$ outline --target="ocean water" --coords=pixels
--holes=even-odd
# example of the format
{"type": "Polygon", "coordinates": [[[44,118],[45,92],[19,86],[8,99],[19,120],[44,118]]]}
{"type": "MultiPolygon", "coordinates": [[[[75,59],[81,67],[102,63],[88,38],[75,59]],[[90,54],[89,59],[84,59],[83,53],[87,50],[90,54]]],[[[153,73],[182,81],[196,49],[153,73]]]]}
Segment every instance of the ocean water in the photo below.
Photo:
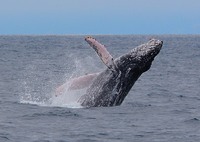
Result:
{"type": "Polygon", "coordinates": [[[106,68],[95,53],[84,40],[84,36],[0,36],[0,137],[0,142],[104,142],[167,142],[171,141],[176,142],[196,142],[200,140],[200,35],[117,35],[93,36],[106,46],[108,50],[115,58],[129,51],[133,48],[147,41],[151,38],[157,38],[164,41],[162,50],[155,59],[150,70],[143,74],[136,83],[128,94],[121,106],[111,107],[87,108],[82,108],[74,101],[79,95],[83,94],[85,90],[66,92],[61,96],[55,97],[55,89],[60,85],[64,83],[71,78],[90,73],[103,71],[106,68]]]}

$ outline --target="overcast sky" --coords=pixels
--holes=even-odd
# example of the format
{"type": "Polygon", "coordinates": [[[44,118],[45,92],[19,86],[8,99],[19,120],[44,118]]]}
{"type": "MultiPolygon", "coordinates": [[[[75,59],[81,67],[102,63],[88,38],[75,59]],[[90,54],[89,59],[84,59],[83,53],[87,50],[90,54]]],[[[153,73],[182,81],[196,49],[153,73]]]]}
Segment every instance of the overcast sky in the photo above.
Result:
{"type": "Polygon", "coordinates": [[[0,34],[200,34],[200,0],[0,0],[0,34]]]}

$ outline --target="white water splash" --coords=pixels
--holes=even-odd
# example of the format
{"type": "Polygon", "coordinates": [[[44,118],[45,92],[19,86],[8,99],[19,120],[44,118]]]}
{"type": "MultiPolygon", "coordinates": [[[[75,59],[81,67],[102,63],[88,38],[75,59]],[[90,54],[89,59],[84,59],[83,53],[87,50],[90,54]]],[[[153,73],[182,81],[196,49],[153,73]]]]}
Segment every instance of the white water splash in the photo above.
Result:
{"type": "Polygon", "coordinates": [[[60,95],[56,97],[57,96],[54,96],[50,99],[51,103],[50,102],[51,106],[61,107],[76,108],[82,108],[82,107],[78,101],[83,94],[85,93],[86,89],[82,89],[80,90],[66,91],[60,95]]]}
{"type": "MultiPolygon", "coordinates": [[[[23,82],[21,85],[22,90],[23,90],[19,100],[20,103],[38,105],[38,106],[57,107],[79,108],[83,108],[82,107],[78,101],[81,96],[85,94],[87,88],[76,90],[68,91],[69,83],[67,87],[65,85],[65,89],[60,95],[56,97],[55,95],[56,93],[56,89],[59,85],[54,82],[56,81],[51,80],[47,82],[45,82],[44,78],[38,77],[38,74],[41,75],[40,69],[39,68],[38,69],[36,64],[31,65],[27,66],[27,71],[24,73],[25,75],[23,82]]],[[[65,83],[69,81],[71,79],[85,74],[90,72],[94,69],[94,73],[98,69],[95,64],[95,62],[90,58],[92,57],[88,57],[83,60],[78,60],[77,58],[73,58],[73,62],[75,66],[75,70],[65,74],[64,76],[67,78],[65,83]]],[[[49,78],[54,75],[52,74],[41,74],[48,78],[49,78]]]]}
{"type": "Polygon", "coordinates": [[[59,107],[76,108],[82,108],[82,107],[78,101],[81,96],[85,93],[86,89],[76,90],[71,91],[67,91],[67,88],[66,91],[62,92],[62,94],[58,96],[55,96],[55,93],[52,93],[51,97],[47,98],[43,98],[34,96],[34,94],[30,94],[28,93],[20,97],[20,103],[27,104],[37,105],[40,106],[55,107],[59,107]]]}

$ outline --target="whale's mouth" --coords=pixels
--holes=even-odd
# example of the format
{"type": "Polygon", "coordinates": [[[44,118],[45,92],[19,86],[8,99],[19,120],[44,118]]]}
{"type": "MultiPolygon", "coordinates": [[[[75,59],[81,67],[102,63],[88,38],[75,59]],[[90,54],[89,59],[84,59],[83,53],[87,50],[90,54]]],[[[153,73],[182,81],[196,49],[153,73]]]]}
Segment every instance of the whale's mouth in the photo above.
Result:
{"type": "Polygon", "coordinates": [[[141,54],[142,56],[146,56],[148,58],[154,58],[160,51],[162,47],[163,43],[163,41],[155,39],[152,39],[144,45],[141,45],[141,52],[142,50],[141,54]]]}
{"type": "Polygon", "coordinates": [[[148,44],[156,46],[164,44],[163,43],[163,41],[155,39],[150,39],[148,42],[148,44]]]}
{"type": "Polygon", "coordinates": [[[163,44],[163,41],[154,39],[152,39],[147,43],[147,47],[154,49],[155,47],[155,49],[158,48],[160,50],[163,44]]]}
{"type": "Polygon", "coordinates": [[[150,40],[146,43],[139,46],[133,49],[131,52],[132,57],[135,57],[139,59],[140,60],[144,59],[142,58],[148,59],[146,58],[150,59],[153,58],[158,54],[162,47],[163,43],[163,41],[155,39],[152,39],[150,40]]]}

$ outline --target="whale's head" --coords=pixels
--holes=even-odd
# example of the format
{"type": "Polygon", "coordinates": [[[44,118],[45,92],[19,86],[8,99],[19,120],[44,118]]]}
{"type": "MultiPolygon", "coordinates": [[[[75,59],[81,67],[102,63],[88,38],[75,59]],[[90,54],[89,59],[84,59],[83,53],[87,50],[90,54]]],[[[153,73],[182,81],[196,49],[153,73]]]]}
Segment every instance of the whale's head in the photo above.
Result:
{"type": "Polygon", "coordinates": [[[117,59],[116,58],[116,63],[119,67],[119,69],[124,70],[134,71],[136,70],[140,72],[144,72],[148,70],[151,66],[152,62],[156,56],[160,51],[162,47],[163,43],[162,41],[155,39],[151,39],[146,43],[139,46],[133,49],[128,53],[122,56],[117,59]]]}
{"type": "Polygon", "coordinates": [[[133,56],[132,61],[137,64],[138,64],[138,67],[143,71],[147,71],[150,67],[152,62],[156,56],[157,56],[161,49],[163,44],[163,41],[162,41],[155,39],[151,39],[151,40],[147,42],[148,43],[142,45],[138,47],[133,50],[132,49],[131,55],[133,56]]]}

